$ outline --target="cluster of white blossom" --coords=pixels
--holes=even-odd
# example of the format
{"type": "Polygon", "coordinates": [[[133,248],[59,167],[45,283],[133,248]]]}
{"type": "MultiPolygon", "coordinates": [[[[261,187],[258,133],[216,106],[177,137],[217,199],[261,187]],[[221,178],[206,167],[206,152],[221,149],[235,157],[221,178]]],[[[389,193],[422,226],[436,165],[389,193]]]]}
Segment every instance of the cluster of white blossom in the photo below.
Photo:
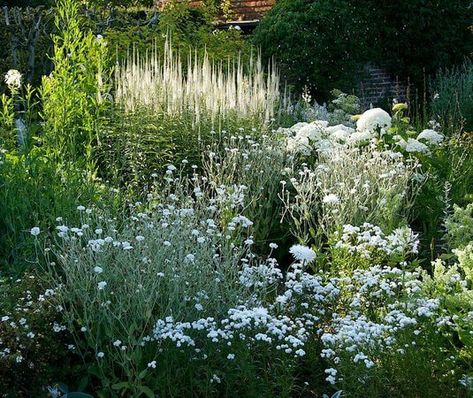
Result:
{"type": "Polygon", "coordinates": [[[6,84],[10,89],[15,90],[19,89],[21,86],[22,79],[22,75],[19,71],[14,69],[10,69],[5,75],[4,80],[6,84]]]}
{"type": "Polygon", "coordinates": [[[323,348],[320,355],[330,361],[335,371],[327,371],[327,381],[334,384],[343,376],[337,368],[347,365],[346,361],[356,364],[362,364],[366,370],[375,366],[379,357],[389,352],[389,355],[403,355],[407,349],[415,349],[417,336],[422,334],[424,326],[436,328],[440,318],[439,314],[440,300],[423,296],[421,275],[420,271],[408,271],[390,267],[374,266],[366,270],[355,270],[353,277],[346,277],[339,280],[340,297],[345,299],[346,306],[339,308],[345,313],[333,312],[331,321],[324,326],[324,332],[321,337],[323,348]],[[404,342],[407,333],[412,344],[406,346],[404,342]],[[400,334],[403,339],[399,340],[400,334]]]}
{"type": "MultiPolygon", "coordinates": [[[[55,300],[58,288],[46,289],[40,293],[34,292],[29,289],[25,289],[14,307],[8,312],[0,314],[0,366],[7,366],[2,364],[2,361],[11,362],[19,364],[27,360],[28,366],[32,367],[36,366],[29,357],[28,353],[31,347],[40,347],[46,337],[45,335],[48,331],[52,334],[64,332],[66,329],[65,325],[61,324],[61,315],[63,308],[55,300]]],[[[29,279],[28,283],[37,283],[35,276],[30,275],[26,277],[29,279]]],[[[17,285],[25,282],[20,279],[11,282],[17,285]]],[[[70,350],[74,349],[74,345],[68,345],[70,350]]]]}
{"type": "Polygon", "coordinates": [[[397,254],[417,254],[419,245],[418,235],[413,232],[409,227],[401,227],[396,229],[386,236],[379,227],[369,223],[365,223],[360,226],[344,225],[340,234],[339,233],[334,247],[348,250],[351,254],[359,254],[366,258],[370,258],[374,253],[382,252],[388,255],[397,254]]]}
{"type": "MultiPolygon", "coordinates": [[[[366,111],[358,118],[355,129],[348,125],[341,124],[332,126],[329,126],[329,122],[324,120],[317,120],[311,123],[303,122],[298,123],[289,128],[282,128],[278,131],[287,137],[287,152],[296,154],[310,155],[313,151],[324,154],[328,154],[333,148],[341,145],[356,146],[363,144],[376,143],[380,137],[389,133],[392,125],[392,118],[387,112],[380,108],[374,108],[366,111]]],[[[410,153],[430,154],[430,148],[439,144],[444,140],[443,135],[432,129],[427,129],[419,133],[416,139],[411,137],[406,140],[399,135],[394,135],[393,138],[397,146],[410,153]]]]}

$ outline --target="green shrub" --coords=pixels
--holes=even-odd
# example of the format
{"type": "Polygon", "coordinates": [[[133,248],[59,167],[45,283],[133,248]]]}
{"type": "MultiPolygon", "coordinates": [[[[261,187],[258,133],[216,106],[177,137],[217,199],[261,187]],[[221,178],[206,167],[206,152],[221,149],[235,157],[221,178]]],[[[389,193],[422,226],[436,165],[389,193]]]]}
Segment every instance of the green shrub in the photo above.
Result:
{"type": "MultiPolygon", "coordinates": [[[[93,182],[82,172],[71,165],[60,167],[53,163],[38,150],[34,150],[30,153],[22,155],[12,154],[1,155],[0,173],[0,267],[2,271],[17,274],[31,267],[31,261],[35,260],[37,254],[34,248],[34,242],[29,232],[32,227],[37,227],[45,231],[50,223],[60,216],[72,220],[77,219],[73,210],[79,204],[87,204],[92,205],[106,190],[98,184],[93,182]]],[[[40,234],[39,239],[43,242],[47,237],[47,232],[40,234]]]]}
{"type": "Polygon", "coordinates": [[[389,66],[396,75],[408,77],[420,87],[424,77],[435,72],[439,68],[458,63],[473,50],[470,27],[473,13],[469,0],[442,1],[412,0],[379,3],[375,0],[356,1],[326,0],[282,0],[277,2],[255,31],[255,43],[261,46],[264,55],[268,58],[274,56],[281,65],[284,76],[300,90],[304,85],[308,85],[320,96],[327,98],[330,90],[335,87],[348,91],[356,86],[356,74],[360,65],[369,61],[389,66]]]}
{"type": "Polygon", "coordinates": [[[43,77],[41,90],[42,108],[42,118],[44,122],[43,145],[48,153],[57,163],[65,160],[85,163],[90,171],[94,170],[92,151],[95,142],[100,114],[105,102],[102,96],[106,88],[106,46],[103,38],[97,37],[90,32],[82,29],[77,4],[70,0],[59,0],[56,18],[56,26],[59,33],[53,37],[54,45],[54,54],[53,58],[54,70],[50,76],[43,77]]]}
{"type": "Polygon", "coordinates": [[[378,54],[377,62],[386,62],[397,75],[408,77],[421,88],[425,77],[433,74],[440,68],[444,68],[462,62],[463,57],[470,55],[473,50],[471,23],[473,16],[473,9],[469,0],[404,0],[393,2],[379,2],[375,0],[362,1],[361,7],[366,7],[371,11],[366,14],[374,32],[377,38],[376,50],[378,54]]]}
{"type": "Polygon", "coordinates": [[[5,397],[29,397],[34,396],[41,397],[46,396],[46,386],[50,385],[59,380],[64,381],[72,375],[70,369],[77,370],[74,363],[79,359],[72,354],[73,340],[60,326],[61,320],[61,315],[54,297],[56,290],[45,288],[41,277],[35,274],[26,274],[20,279],[0,279],[0,390],[5,397]]]}
{"type": "Polygon", "coordinates": [[[261,47],[264,58],[269,59],[274,56],[281,68],[283,78],[294,84],[298,90],[302,90],[303,86],[307,85],[319,96],[329,98],[330,91],[335,87],[345,91],[353,87],[359,67],[367,58],[369,49],[373,47],[375,43],[368,44],[371,40],[369,26],[360,10],[349,1],[339,0],[312,1],[300,0],[280,0],[265,17],[257,28],[254,34],[254,43],[261,47]]]}

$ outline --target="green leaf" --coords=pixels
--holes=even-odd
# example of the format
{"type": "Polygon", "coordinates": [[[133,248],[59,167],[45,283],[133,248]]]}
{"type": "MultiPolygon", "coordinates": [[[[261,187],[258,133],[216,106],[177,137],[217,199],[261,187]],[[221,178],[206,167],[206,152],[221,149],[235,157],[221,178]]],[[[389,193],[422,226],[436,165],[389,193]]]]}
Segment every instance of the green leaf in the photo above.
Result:
{"type": "Polygon", "coordinates": [[[82,392],[87,386],[89,383],[89,377],[87,376],[85,376],[79,381],[77,390],[82,392]]]}
{"type": "Polygon", "coordinates": [[[139,386],[138,389],[148,397],[151,398],[155,398],[155,394],[153,392],[149,387],[143,386],[139,386]]]}
{"type": "Polygon", "coordinates": [[[117,390],[125,389],[126,388],[130,388],[130,386],[131,386],[129,382],[120,382],[112,385],[112,389],[117,390]]]}
{"type": "Polygon", "coordinates": [[[138,378],[140,380],[144,378],[148,372],[148,369],[145,369],[139,373],[138,378]]]}

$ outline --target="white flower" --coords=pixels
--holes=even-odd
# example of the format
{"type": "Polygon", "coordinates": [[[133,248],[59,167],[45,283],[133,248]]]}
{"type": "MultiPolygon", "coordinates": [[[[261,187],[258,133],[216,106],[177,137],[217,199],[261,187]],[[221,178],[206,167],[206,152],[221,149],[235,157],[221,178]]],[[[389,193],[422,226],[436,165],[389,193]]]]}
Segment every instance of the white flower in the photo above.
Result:
{"type": "Polygon", "coordinates": [[[85,207],[81,205],[79,205],[78,207],[77,205],[77,210],[80,211],[84,211],[85,209],[85,207]]]}
{"type": "Polygon", "coordinates": [[[333,204],[338,204],[340,200],[339,199],[337,195],[333,194],[328,194],[330,195],[326,195],[323,199],[323,203],[328,204],[335,205],[333,204]]]}
{"type": "Polygon", "coordinates": [[[270,243],[269,246],[271,249],[277,249],[278,247],[279,246],[275,243],[270,243]]]}
{"type": "Polygon", "coordinates": [[[12,69],[6,73],[4,81],[10,89],[19,89],[21,86],[22,75],[21,74],[18,70],[12,69]]]}
{"type": "Polygon", "coordinates": [[[103,268],[99,267],[101,266],[97,266],[95,267],[94,267],[93,271],[98,274],[102,273],[103,272],[103,268]]]}
{"type": "Polygon", "coordinates": [[[362,143],[369,140],[373,138],[372,134],[369,130],[365,130],[363,131],[358,131],[350,135],[347,140],[349,143],[356,144],[362,143]]]}
{"type": "Polygon", "coordinates": [[[429,129],[425,129],[418,135],[417,140],[424,140],[429,144],[439,144],[443,141],[444,137],[443,135],[439,133],[434,130],[429,129]]]}
{"type": "Polygon", "coordinates": [[[227,355],[227,359],[232,360],[235,358],[235,354],[231,353],[227,355]]]}
{"type": "Polygon", "coordinates": [[[286,148],[288,152],[295,153],[301,153],[305,155],[309,155],[311,151],[311,148],[309,144],[309,139],[306,137],[289,137],[287,141],[287,145],[286,148]]]}
{"type": "Polygon", "coordinates": [[[149,362],[147,366],[149,367],[147,368],[154,368],[152,369],[156,368],[156,361],[154,360],[150,362],[149,362]]]}
{"type": "Polygon", "coordinates": [[[99,352],[95,355],[99,358],[103,358],[105,356],[104,352],[99,352]]]}
{"type": "Polygon", "coordinates": [[[97,287],[99,290],[103,290],[107,285],[107,282],[103,281],[102,281],[98,283],[97,287]]]}
{"type": "Polygon", "coordinates": [[[116,347],[118,347],[123,343],[119,340],[117,340],[113,342],[113,345],[116,347]]]}
{"type": "Polygon", "coordinates": [[[306,262],[307,264],[312,262],[316,257],[316,253],[311,249],[309,247],[297,244],[291,247],[289,251],[293,256],[296,260],[306,262]]]}
{"type": "Polygon", "coordinates": [[[32,229],[31,227],[30,234],[34,236],[38,236],[40,233],[40,228],[38,227],[33,227],[32,229]]]}
{"type": "Polygon", "coordinates": [[[322,132],[328,123],[320,121],[317,121],[302,127],[297,133],[296,135],[296,139],[304,139],[306,138],[312,141],[317,141],[321,139],[322,137],[322,132]]]}
{"type": "Polygon", "coordinates": [[[387,112],[380,108],[373,108],[375,109],[370,109],[363,113],[357,122],[357,131],[369,131],[371,132],[377,130],[378,128],[383,129],[391,127],[391,117],[387,112]]]}
{"type": "Polygon", "coordinates": [[[411,153],[413,152],[417,152],[427,154],[430,152],[427,146],[424,144],[415,139],[411,138],[409,138],[406,144],[405,149],[406,151],[411,153]]]}

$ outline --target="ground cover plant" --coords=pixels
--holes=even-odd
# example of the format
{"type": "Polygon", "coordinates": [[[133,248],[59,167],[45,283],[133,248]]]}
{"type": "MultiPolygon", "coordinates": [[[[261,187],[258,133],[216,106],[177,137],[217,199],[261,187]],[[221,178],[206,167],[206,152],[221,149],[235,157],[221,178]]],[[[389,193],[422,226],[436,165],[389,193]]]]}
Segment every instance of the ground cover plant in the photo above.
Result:
{"type": "Polygon", "coordinates": [[[396,102],[388,109],[363,109],[358,97],[333,89],[330,103],[319,105],[306,88],[298,102],[285,93],[276,64],[265,68],[255,52],[254,59],[238,52],[224,62],[217,62],[201,48],[180,54],[172,33],[165,34],[163,52],[156,45],[147,53],[136,51],[118,62],[105,35],[94,35],[81,18],[77,1],[58,0],[56,12],[52,74],[43,77],[41,87],[30,87],[21,71],[11,69],[3,74],[0,120],[0,396],[5,397],[347,397],[470,397],[473,393],[473,181],[472,143],[468,125],[467,71],[442,75],[436,83],[441,97],[432,99],[428,124],[409,118],[409,104],[396,102]],[[461,98],[461,108],[451,106],[451,98],[461,98]]]}

